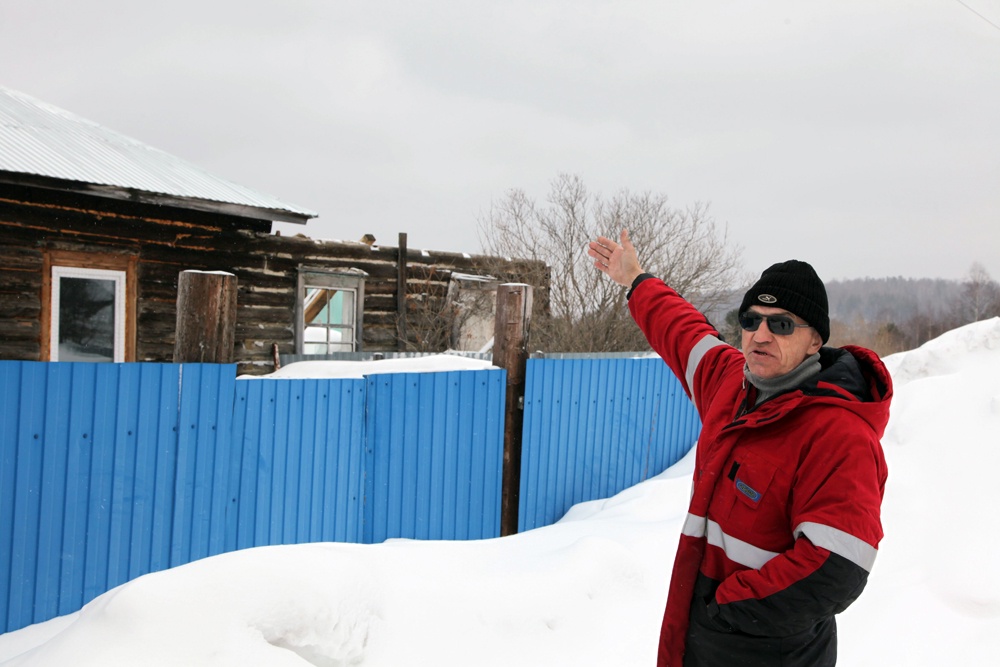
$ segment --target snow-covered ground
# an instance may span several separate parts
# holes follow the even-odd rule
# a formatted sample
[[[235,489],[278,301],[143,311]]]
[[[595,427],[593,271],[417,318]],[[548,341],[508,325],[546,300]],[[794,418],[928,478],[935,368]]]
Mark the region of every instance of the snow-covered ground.
[[[0,661],[4,665],[105,667],[159,665],[370,667],[502,665],[561,666],[653,665],[669,570],[688,495],[691,456],[661,475],[611,498],[575,506],[559,524],[511,537],[474,542],[424,542],[395,540],[379,545],[318,544],[260,548],[218,556],[135,580],[102,596],[77,613],[0,637]],[[896,381],[896,396],[884,445],[891,472],[882,515],[886,534],[866,593],[839,618],[842,666],[1000,665],[1000,533],[994,508],[1000,459],[1000,317],[954,330],[920,348],[885,360]]]

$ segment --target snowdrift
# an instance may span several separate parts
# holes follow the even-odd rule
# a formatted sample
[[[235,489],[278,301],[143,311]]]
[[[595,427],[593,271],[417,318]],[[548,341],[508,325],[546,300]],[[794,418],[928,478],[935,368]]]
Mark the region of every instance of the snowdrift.
[[[686,507],[692,461],[689,457],[661,475],[607,500],[578,505],[558,524],[512,537],[474,542],[422,542],[395,540],[379,545],[317,544],[253,549],[215,557],[138,579],[101,596],[78,613],[0,637],[0,664],[29,666],[200,665],[243,667],[250,665],[397,667],[401,665],[655,665],[656,643],[674,549]],[[884,442],[890,473],[883,514],[886,536],[866,593],[840,617],[841,665],[992,665],[1000,654],[1000,573],[995,566],[1000,537],[994,529],[993,479],[1000,461],[1000,318],[954,330],[918,349],[885,360],[896,382],[896,396]]]

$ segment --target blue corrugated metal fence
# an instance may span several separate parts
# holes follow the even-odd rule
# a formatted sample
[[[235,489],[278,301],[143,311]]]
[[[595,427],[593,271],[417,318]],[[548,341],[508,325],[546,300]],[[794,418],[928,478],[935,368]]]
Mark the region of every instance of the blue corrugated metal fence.
[[[696,411],[677,380],[660,358],[540,359],[527,360],[519,514],[519,531],[547,525],[559,520],[572,505],[584,501],[609,497],[668,468],[690,450],[701,428]]]
[[[182,386],[180,365],[0,362],[0,549],[0,628],[9,630],[74,611],[99,594],[137,576],[223,551],[228,494],[224,481],[232,403],[219,398],[231,393],[234,380],[232,367],[184,366],[188,380]]]
[[[427,539],[478,539],[499,535],[505,372],[500,370],[374,375],[355,380],[236,380],[234,365],[0,362],[0,631],[8,631],[76,610],[101,593],[138,576],[230,550],[256,546],[317,541],[379,542],[392,537]],[[686,452],[697,434],[697,419],[676,381],[658,359],[531,359],[528,365],[520,519],[521,530],[552,523],[576,502],[609,496],[668,467]]]
[[[0,631],[9,631],[74,611],[101,593],[138,576],[230,550],[254,546],[321,541],[372,542],[394,537],[461,539],[498,536],[505,374],[503,370],[381,375],[359,380],[235,380],[235,365],[0,362]]]
[[[368,377],[368,454],[364,543],[379,543],[391,537],[430,539],[470,539],[499,537],[500,493],[503,452],[503,417],[506,371],[478,371],[373,375]]]
[[[233,434],[234,448],[230,484],[237,499],[236,517],[227,540],[228,550],[257,546],[322,541],[362,542],[363,482],[365,475],[365,381],[360,379],[332,380],[250,380],[237,382]]]

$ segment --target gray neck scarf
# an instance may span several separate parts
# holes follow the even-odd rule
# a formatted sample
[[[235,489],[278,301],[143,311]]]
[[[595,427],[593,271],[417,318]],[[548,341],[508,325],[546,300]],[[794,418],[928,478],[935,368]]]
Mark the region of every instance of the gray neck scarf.
[[[804,360],[801,364],[791,371],[783,375],[773,378],[761,378],[752,373],[745,364],[744,370],[744,376],[758,391],[755,406],[781,393],[794,389],[821,370],[820,357],[819,353],[815,353]]]

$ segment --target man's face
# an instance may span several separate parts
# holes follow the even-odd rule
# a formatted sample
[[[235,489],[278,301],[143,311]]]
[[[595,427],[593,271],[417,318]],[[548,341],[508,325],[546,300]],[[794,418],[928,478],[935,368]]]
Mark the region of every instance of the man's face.
[[[765,319],[756,331],[742,331],[742,350],[750,371],[757,376],[766,379],[774,378],[790,372],[803,362],[807,357],[819,351],[822,345],[822,340],[818,332],[812,327],[795,328],[791,335],[776,335],[771,332],[768,324]],[[797,324],[805,324],[804,320],[780,308],[757,306],[752,306],[748,310],[763,316],[782,315],[789,317]]]

